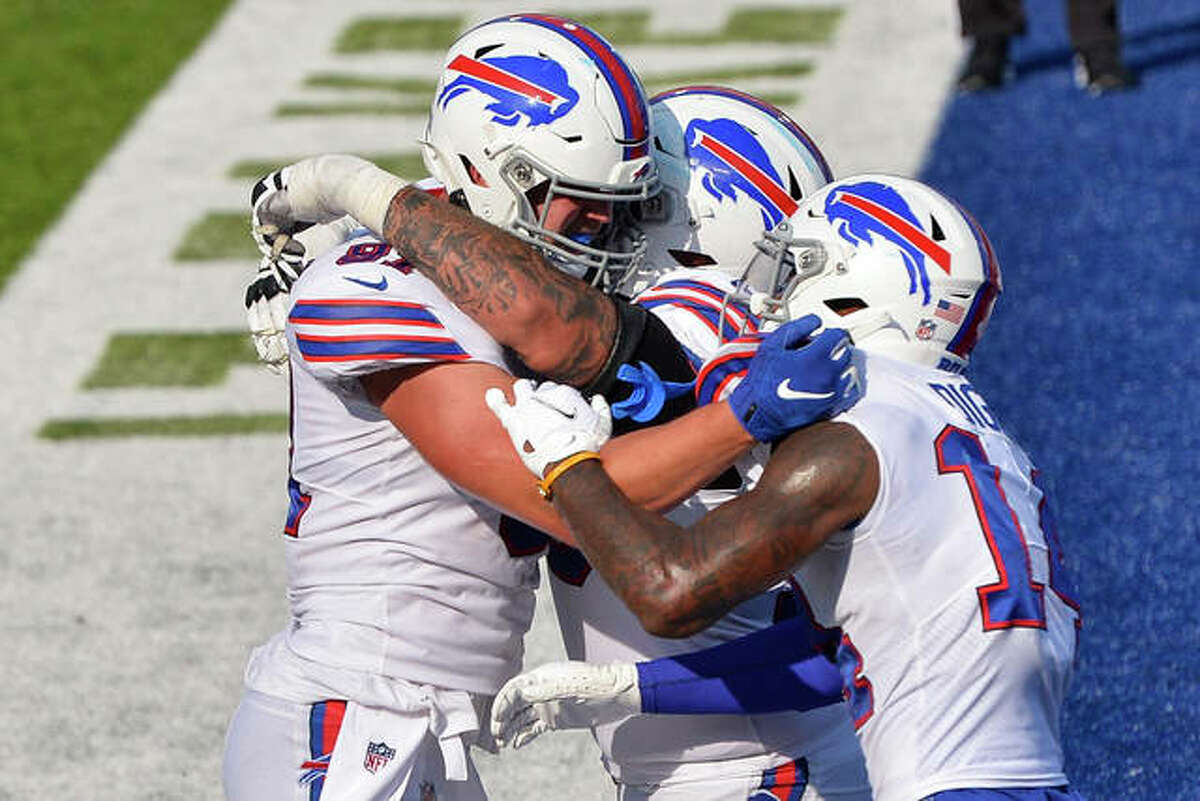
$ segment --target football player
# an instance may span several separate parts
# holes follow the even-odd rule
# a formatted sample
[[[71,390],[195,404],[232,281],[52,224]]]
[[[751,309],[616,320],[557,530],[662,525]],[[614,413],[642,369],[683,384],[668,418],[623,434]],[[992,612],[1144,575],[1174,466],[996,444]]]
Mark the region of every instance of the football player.
[[[655,159],[664,189],[641,208],[641,228],[650,257],[637,270],[619,266],[602,280],[621,295],[638,294],[636,306],[653,311],[652,324],[667,327],[694,370],[715,355],[721,342],[757,328],[743,302],[755,280],[744,270],[754,252],[753,238],[791,213],[800,198],[831,178],[821,153],[802,130],[782,112],[749,95],[719,87],[686,87],[662,94],[652,102]],[[767,786],[808,798],[869,798],[861,755],[838,695],[823,695],[807,714],[665,720],[648,717],[607,721],[595,729],[607,769],[620,784],[622,797],[742,799]],[[552,542],[549,557],[554,593],[568,653],[576,658],[603,661],[682,653],[755,631],[798,606],[790,588],[762,595],[693,640],[675,641],[648,636],[577,551]],[[617,388],[618,428],[678,413],[679,400],[692,401],[691,382],[665,382],[650,363],[640,359],[620,365],[618,379],[636,385]],[[707,490],[690,499],[677,513],[684,521],[729,498],[761,471],[760,455],[725,473]],[[439,149],[460,151],[453,163],[470,163],[485,158],[468,139]],[[727,374],[742,362],[724,353],[703,375]],[[667,385],[687,389],[686,398],[669,399]],[[662,349],[648,354],[639,354],[662,368]],[[765,689],[794,692],[796,679]],[[813,664],[813,669],[827,675],[834,669]],[[704,391],[721,383],[715,380],[701,383]],[[526,531],[528,543],[537,542],[537,532]]]
[[[617,289],[666,324],[696,370],[711,379],[673,386],[701,399],[742,362],[736,355],[748,348],[740,341],[720,350],[723,343],[757,333],[757,321],[745,304],[752,290],[769,290],[769,277],[747,274],[756,238],[788,217],[802,200],[833,178],[822,154],[802,129],[783,112],[750,95],[723,87],[693,86],[666,91],[650,101],[655,158],[662,190],[640,208],[640,229],[645,235],[648,256],[640,268],[625,275]],[[772,714],[671,717],[627,714],[586,722],[600,747],[606,769],[618,783],[620,799],[741,801],[768,787],[778,798],[870,799],[863,759],[839,691],[806,710]],[[804,614],[804,606],[787,583],[746,601],[702,631],[681,640],[649,635],[578,550],[552,543],[547,562],[558,619],[569,658],[594,663],[629,662],[684,654],[761,630],[787,614]],[[668,514],[683,526],[755,483],[767,452],[763,445]],[[619,374],[638,388],[613,406],[617,426],[652,418],[673,389],[647,365],[627,364]],[[768,693],[793,693],[795,676],[762,689]],[[837,676],[833,665],[823,660],[809,667]]]
[[[483,793],[464,745],[474,738],[486,701],[520,665],[521,639],[532,614],[540,542],[526,542],[497,509],[568,540],[569,535],[513,455],[501,428],[482,409],[483,389],[511,385],[510,362],[499,346],[413,268],[408,253],[363,232],[314,261],[293,283],[287,325],[292,393],[291,504],[285,529],[292,619],[288,627],[255,651],[246,670],[246,690],[228,732],[223,782],[230,799],[338,798],[481,798]],[[431,113],[428,162],[459,209],[430,184],[413,192],[472,221],[471,213],[510,229],[502,244],[525,258],[552,258],[599,282],[636,264],[639,243],[627,237],[618,243],[612,221],[624,203],[648,196],[654,184],[645,102],[636,78],[603,40],[579,23],[542,15],[515,15],[485,23],[464,34],[449,52]],[[730,409],[697,410],[677,432],[631,457],[610,457],[634,497],[667,507],[719,473],[755,440]],[[564,328],[558,314],[538,322],[551,336],[580,335],[583,358],[556,374],[614,381],[607,357],[661,347],[655,324],[617,308],[601,292],[552,269],[541,289],[565,314],[604,307],[608,325],[587,336]],[[827,337],[812,346],[788,351],[798,366],[811,358],[818,403],[798,402],[791,407],[818,417],[848,385],[840,376],[845,365],[828,358],[838,338]],[[286,194],[285,173],[262,183],[257,194],[260,235],[278,258],[290,244],[280,231],[270,229],[266,205]],[[484,137],[475,160],[436,146],[465,129]],[[679,468],[681,451],[702,446],[713,456],[708,468]],[[368,197],[380,196],[376,173],[360,171],[337,191],[366,187]],[[452,229],[422,231],[433,243],[454,248]],[[268,262],[263,281],[288,284],[278,259]],[[382,219],[360,210],[353,218],[379,227]],[[385,182],[381,200],[389,201],[397,185]]]
[[[536,403],[536,391],[512,407],[493,394],[493,406],[524,454],[538,454],[538,464],[570,464],[552,472],[551,496],[588,558],[646,627],[661,636],[684,636],[702,630],[741,602],[794,572],[820,624],[843,630],[837,656],[876,799],[880,801],[1041,801],[1077,799],[1064,772],[1059,719],[1075,656],[1080,618],[1041,475],[964,374],[969,355],[983,333],[1002,284],[998,262],[983,229],[960,207],[923,183],[891,176],[859,175],[832,183],[810,197],[763,241],[764,259],[795,274],[765,313],[782,320],[811,314],[848,328],[866,365],[867,386],[861,403],[836,418],[793,433],[777,445],[757,486],[687,528],[628,504],[591,455],[600,440],[557,449],[570,432],[582,432],[599,413],[576,397],[574,419]],[[768,337],[737,388],[766,403],[786,389],[767,368],[777,352]],[[786,335],[793,321],[771,336]]]

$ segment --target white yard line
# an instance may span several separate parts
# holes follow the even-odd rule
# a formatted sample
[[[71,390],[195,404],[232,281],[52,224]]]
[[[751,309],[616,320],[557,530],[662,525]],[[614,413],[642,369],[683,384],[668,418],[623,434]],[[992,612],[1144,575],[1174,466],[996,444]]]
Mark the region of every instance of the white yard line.
[[[318,70],[434,76],[439,56],[335,56],[331,43],[346,23],[361,16],[425,13],[431,5],[413,0],[241,0],[155,99],[85,185],[0,296],[0,340],[15,344],[16,357],[0,361],[6,404],[0,423],[0,478],[8,496],[0,517],[0,604],[5,612],[0,679],[8,690],[0,748],[18,766],[0,785],[0,801],[61,797],[100,800],[218,798],[222,731],[237,699],[246,651],[285,622],[283,579],[277,534],[285,503],[285,440],[280,436],[46,443],[33,434],[48,418],[286,410],[283,381],[262,371],[240,367],[224,386],[199,390],[81,392],[79,384],[118,331],[236,329],[242,325],[241,286],[249,264],[175,264],[170,256],[190,224],[210,210],[242,208],[248,185],[224,177],[235,161],[337,150],[368,153],[407,149],[422,129],[420,120],[383,118],[277,119],[271,113],[282,102],[304,99],[303,79]],[[805,100],[790,113],[821,143],[838,173],[865,168],[915,172],[930,139],[959,54],[952,4],[943,0],[852,0],[832,47],[691,48],[673,54],[652,46],[628,49],[633,66],[647,73],[779,58],[813,57],[818,69],[796,83]],[[496,799],[608,798],[612,792],[586,735],[550,737],[519,753],[481,758],[481,769]],[[657,2],[653,28],[664,31],[672,19],[720,21],[726,11],[717,2]],[[538,663],[562,653],[544,605],[529,641],[529,662]],[[510,5],[479,1],[461,6],[473,18],[489,16]],[[574,0],[553,7],[593,11],[609,3]],[[268,31],[280,31],[289,47],[273,45]]]

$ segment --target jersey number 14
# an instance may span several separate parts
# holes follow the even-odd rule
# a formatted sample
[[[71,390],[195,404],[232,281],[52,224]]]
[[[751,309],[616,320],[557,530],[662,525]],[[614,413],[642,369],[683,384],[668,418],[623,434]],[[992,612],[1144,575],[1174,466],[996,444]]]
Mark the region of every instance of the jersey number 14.
[[[1010,505],[999,481],[1000,469],[990,462],[978,436],[955,426],[946,426],[934,442],[939,474],[959,473],[966,481],[980,524],[998,573],[998,581],[978,588],[984,631],[1019,627],[1045,628],[1044,585],[1034,580],[1028,544],[1017,515]],[[1032,483],[1043,493],[1038,509],[1039,521],[1049,557],[1049,585],[1059,598],[1078,613],[1079,609],[1072,583],[1067,575],[1056,525],[1048,506],[1037,470],[1031,476]]]

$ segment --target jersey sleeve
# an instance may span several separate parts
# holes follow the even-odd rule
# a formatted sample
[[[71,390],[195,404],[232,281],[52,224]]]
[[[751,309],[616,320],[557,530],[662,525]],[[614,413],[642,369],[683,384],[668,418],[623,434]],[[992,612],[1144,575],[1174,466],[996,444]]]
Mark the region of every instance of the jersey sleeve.
[[[421,363],[470,360],[470,355],[449,333],[434,313],[420,303],[385,300],[353,300],[320,297],[296,301],[288,321],[294,326],[296,350],[306,363],[313,366],[326,365],[328,370],[346,375],[360,375],[392,367]]]
[[[293,356],[320,379],[350,378],[401,366],[449,362],[483,361],[503,366],[503,353],[497,344],[439,293],[432,284],[406,266],[402,259],[387,259],[387,245],[372,239],[359,239],[325,255],[308,268],[297,283],[287,325]]]
[[[736,640],[696,652],[637,663],[643,713],[651,714],[759,714],[791,710],[802,711],[839,702],[842,698],[842,678],[837,668],[822,654],[816,652],[809,620],[796,617]]]
[[[656,284],[637,296],[633,302],[649,310],[665,323],[672,334],[687,351],[695,369],[712,357],[722,343],[744,335],[758,333],[757,321],[742,304],[728,298],[733,286],[723,276],[711,270],[683,270],[667,274]]]
[[[735,339],[719,347],[709,360],[702,365],[698,372],[695,385],[695,393],[698,406],[721,401],[726,398],[744,377],[748,367],[763,339],[763,335],[756,334]]]

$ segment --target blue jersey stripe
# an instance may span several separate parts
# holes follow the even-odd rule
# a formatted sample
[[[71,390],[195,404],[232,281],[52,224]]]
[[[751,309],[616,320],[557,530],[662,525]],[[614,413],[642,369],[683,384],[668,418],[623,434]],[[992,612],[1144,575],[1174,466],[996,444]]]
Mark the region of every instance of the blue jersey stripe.
[[[409,357],[460,358],[468,355],[455,341],[442,339],[426,340],[400,337],[363,339],[317,339],[306,337],[296,337],[301,353],[307,359],[368,357]]]
[[[424,307],[413,304],[387,303],[328,303],[305,301],[298,301],[289,316],[290,321],[297,323],[309,321],[342,321],[346,322],[380,320],[433,325],[440,325],[438,319]]]
[[[661,291],[682,290],[694,291],[707,297],[711,297],[718,306],[724,302],[724,294],[712,286],[698,281],[685,280],[679,279],[664,282],[646,290],[646,294],[656,293]],[[744,307],[736,303],[730,303],[729,306],[744,311]]]

